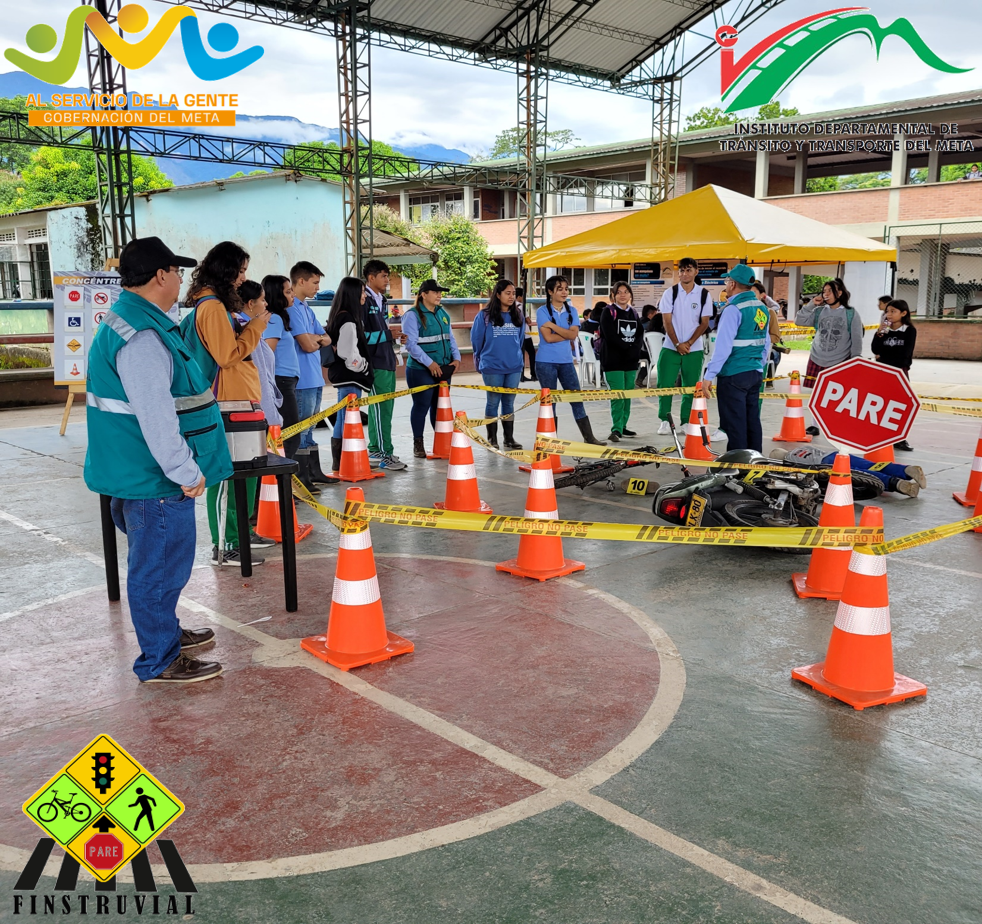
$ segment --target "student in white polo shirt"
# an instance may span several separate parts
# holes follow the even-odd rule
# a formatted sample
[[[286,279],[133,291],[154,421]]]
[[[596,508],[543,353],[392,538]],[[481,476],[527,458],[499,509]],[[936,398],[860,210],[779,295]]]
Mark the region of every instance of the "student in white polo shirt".
[[[708,329],[713,310],[712,298],[708,290],[695,282],[698,267],[694,258],[684,257],[678,263],[678,282],[664,291],[658,308],[664,325],[665,337],[657,362],[657,388],[674,387],[681,371],[683,387],[691,389],[701,380],[704,360],[704,347],[703,336]],[[672,396],[661,396],[659,400],[659,436],[671,432],[668,421],[672,406]],[[682,396],[680,424],[688,423],[693,396],[691,392]]]

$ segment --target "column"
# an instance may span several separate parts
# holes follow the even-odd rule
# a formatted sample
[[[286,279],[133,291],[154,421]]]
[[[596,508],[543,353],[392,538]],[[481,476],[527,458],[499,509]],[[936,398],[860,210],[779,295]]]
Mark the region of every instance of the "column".
[[[894,140],[899,143],[899,149],[894,151],[892,155],[891,168],[891,187],[895,187],[908,185],[908,157],[905,148],[906,139],[904,135],[898,133]]]
[[[469,220],[473,220],[474,192],[474,187],[466,184],[463,188],[463,215]]]
[[[399,208],[401,221],[410,222],[409,193],[407,189],[404,189],[399,191]]]
[[[755,185],[754,198],[760,199],[767,197],[768,193],[769,177],[769,169],[770,153],[759,149],[756,153],[755,180]]]
[[[940,152],[933,148],[929,152],[928,157],[928,161],[926,182],[931,183],[936,183],[940,181]]]
[[[805,194],[807,187],[807,176],[808,156],[807,152],[803,151],[796,154],[794,164],[794,183],[793,190],[795,195]]]
[[[797,266],[788,267],[788,293],[787,297],[788,305],[788,319],[794,321],[800,301],[803,277],[802,267]]]

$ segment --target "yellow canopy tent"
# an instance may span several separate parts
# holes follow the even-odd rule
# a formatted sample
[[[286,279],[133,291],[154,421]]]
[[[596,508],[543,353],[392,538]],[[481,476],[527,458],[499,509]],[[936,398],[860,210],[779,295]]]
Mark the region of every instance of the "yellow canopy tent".
[[[682,196],[526,253],[522,263],[528,267],[599,267],[645,262],[672,261],[684,256],[707,260],[743,260],[752,265],[809,265],[851,262],[896,262],[897,249],[724,188],[709,185]]]

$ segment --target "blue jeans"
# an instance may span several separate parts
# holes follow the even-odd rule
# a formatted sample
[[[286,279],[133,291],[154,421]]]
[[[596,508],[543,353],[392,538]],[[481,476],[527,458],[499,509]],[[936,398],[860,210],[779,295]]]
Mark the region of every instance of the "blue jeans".
[[[181,628],[176,612],[178,598],[190,578],[195,552],[196,532],[194,499],[181,495],[159,499],[136,500],[112,498],[111,509],[115,525],[128,537],[127,601],[141,652],[134,664],[134,671],[141,682],[157,676],[180,655]]]
[[[411,426],[414,439],[422,439],[424,435],[425,425],[427,414],[430,419],[431,427],[435,427],[436,413],[439,388],[433,388],[412,395],[412,406],[410,416]],[[406,387],[413,388],[439,381],[433,377],[427,369],[406,365]]]
[[[354,385],[342,385],[337,388],[337,402],[346,401],[348,395],[353,395],[357,398],[361,395],[362,389]],[[342,439],[346,409],[338,411],[333,430],[332,436],[336,439]]]
[[[296,389],[296,395],[300,422],[319,412],[322,402],[323,386],[310,388]],[[309,427],[300,434],[299,450],[308,451],[318,447],[313,437],[313,427]]]
[[[555,390],[558,382],[565,391],[580,391],[580,384],[575,367],[572,362],[564,363],[552,363],[539,360],[536,363],[536,371],[539,383],[542,388],[547,388],[551,391]],[[587,418],[587,413],[582,402],[571,402],[570,406],[575,420]]]
[[[760,418],[759,397],[763,379],[762,371],[750,371],[728,376],[719,376],[717,380],[717,402],[720,421],[719,428],[725,432],[728,438],[727,451],[739,449],[751,449],[762,452],[762,430]]]
[[[513,414],[516,395],[487,392],[485,417],[498,417],[499,402],[502,416]],[[485,385],[491,387],[518,388],[522,372],[518,371],[513,373],[481,373]]]

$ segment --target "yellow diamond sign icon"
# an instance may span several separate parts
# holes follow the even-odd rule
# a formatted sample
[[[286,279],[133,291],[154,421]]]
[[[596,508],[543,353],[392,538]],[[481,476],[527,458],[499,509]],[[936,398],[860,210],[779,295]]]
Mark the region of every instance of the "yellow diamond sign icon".
[[[176,820],[184,811],[185,805],[130,754],[108,735],[99,735],[22,805],[25,814],[70,853],[100,881],[106,881]]]

